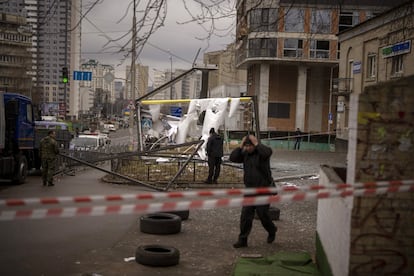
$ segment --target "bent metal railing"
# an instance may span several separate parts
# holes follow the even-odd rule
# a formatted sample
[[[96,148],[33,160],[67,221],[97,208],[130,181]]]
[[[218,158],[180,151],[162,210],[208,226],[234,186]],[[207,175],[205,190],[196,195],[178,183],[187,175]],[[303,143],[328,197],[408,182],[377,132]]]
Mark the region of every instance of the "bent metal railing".
[[[102,155],[90,152],[78,152],[70,151],[60,153],[60,157],[64,159],[66,168],[82,165],[105,172],[113,179],[118,179],[158,191],[168,191],[173,184],[179,182],[200,182],[200,179],[196,179],[196,175],[204,180],[206,177],[208,168],[206,165],[206,161],[195,158],[197,152],[204,142],[203,140],[174,145],[170,145],[160,148],[143,151],[112,153],[106,153]],[[181,154],[178,152],[171,154],[159,152],[165,150],[171,150],[185,146],[194,147],[190,154]],[[232,171],[239,171],[236,173],[232,172],[229,174],[232,181],[242,182],[242,170],[239,168],[231,168]],[[153,161],[160,157],[164,157],[174,161],[167,164]],[[111,170],[100,167],[106,161],[111,161]],[[196,172],[200,167],[205,173]],[[156,179],[156,175],[165,179]],[[232,166],[227,166],[227,171]],[[150,173],[150,168],[153,169]]]

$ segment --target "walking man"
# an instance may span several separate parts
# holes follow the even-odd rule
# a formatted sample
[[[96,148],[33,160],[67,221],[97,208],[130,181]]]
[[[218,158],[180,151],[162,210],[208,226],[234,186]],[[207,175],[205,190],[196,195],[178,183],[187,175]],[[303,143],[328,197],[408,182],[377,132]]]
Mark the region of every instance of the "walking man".
[[[209,132],[210,135],[207,141],[206,151],[207,153],[209,170],[208,177],[205,183],[209,184],[214,183],[212,184],[217,184],[217,180],[220,174],[222,158],[223,156],[223,140],[220,135],[216,133],[214,128],[211,128]]]
[[[244,175],[244,183],[247,188],[268,187],[273,185],[273,180],[270,168],[270,158],[272,154],[272,149],[259,143],[256,137],[252,135],[248,135],[243,138],[240,146],[232,151],[230,155],[230,161],[237,163],[243,163]],[[268,232],[267,243],[271,243],[275,240],[277,228],[272,221],[269,212],[269,203],[264,205],[250,206],[243,206],[242,209],[240,219],[240,231],[237,242],[232,246],[235,248],[247,247],[248,245],[247,240],[252,228],[253,220],[256,211],[262,225],[266,230]]]
[[[59,152],[59,148],[55,136],[56,134],[54,130],[50,130],[47,136],[41,139],[40,144],[40,154],[42,170],[42,178],[44,186],[54,186],[53,180],[53,176],[55,169],[56,157]]]
[[[296,140],[294,146],[294,150],[299,150],[300,148],[301,138],[302,132],[301,134],[300,128],[297,128],[296,132],[295,133]]]

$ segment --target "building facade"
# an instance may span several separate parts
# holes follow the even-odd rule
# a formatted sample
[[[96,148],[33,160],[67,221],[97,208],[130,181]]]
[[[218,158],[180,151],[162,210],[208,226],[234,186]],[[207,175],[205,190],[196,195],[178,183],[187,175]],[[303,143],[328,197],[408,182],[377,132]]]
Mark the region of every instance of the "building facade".
[[[414,75],[414,54],[412,50],[412,43],[414,39],[414,5],[412,1],[410,3],[388,11],[338,35],[342,53],[340,58],[339,75],[337,85],[334,90],[334,94],[338,95],[336,104],[338,108],[336,129],[337,131],[337,137],[346,149],[349,133],[349,118],[350,96],[353,94],[359,95],[369,86],[376,85],[379,83]]]
[[[218,70],[213,70],[209,72],[209,79],[208,86],[210,90],[214,89],[217,87],[221,87],[225,86],[234,87],[238,86],[242,84],[245,85],[247,78],[247,73],[245,69],[240,69],[236,68],[236,59],[235,44],[233,43],[227,46],[225,50],[216,51],[210,52],[204,54],[204,64],[213,64],[217,65]],[[245,87],[241,90],[245,91]],[[239,93],[238,97],[241,95]]]
[[[318,133],[331,132],[335,129],[336,108],[334,96],[332,92],[332,84],[338,73],[338,58],[342,51],[336,34],[370,18],[393,5],[398,1],[372,1],[367,0],[355,1],[302,1],[294,1],[282,0],[278,1],[262,0],[237,0],[236,61],[237,67],[247,69],[247,94],[257,96],[259,109],[259,122],[261,130],[275,130],[292,131],[299,127],[302,131]]]
[[[32,61],[30,51],[32,35],[30,27],[26,22],[26,18],[18,15],[5,13],[0,13],[0,91],[19,93],[31,97],[32,90],[32,79],[29,73],[32,66]]]
[[[31,96],[35,105],[40,109],[43,115],[58,115],[61,117],[76,117],[79,100],[79,88],[77,82],[71,81],[65,84],[62,81],[62,67],[68,68],[70,77],[73,70],[79,68],[80,62],[80,28],[81,0],[67,1],[29,0],[12,0],[10,1],[0,1],[0,11],[7,13],[25,17],[32,34],[30,51],[32,60],[32,65],[27,70],[27,74],[31,76],[33,83],[31,91]],[[44,114],[50,112],[54,114]]]
[[[135,93],[132,93],[131,86],[131,66],[126,66],[126,73],[125,80],[126,78],[125,91],[125,99],[135,100],[132,98],[137,98],[146,94],[147,92],[148,83],[149,75],[149,67],[140,64],[136,64],[135,67],[136,67],[135,72],[136,72],[135,81]]]
[[[93,106],[100,115],[102,110],[106,106],[112,106],[115,102],[115,87],[114,78],[115,70],[113,66],[111,65],[102,64],[95,60],[89,60],[81,64],[81,71],[88,72],[92,72],[92,77],[91,81],[79,81],[80,87],[83,88],[88,88],[87,90],[83,89],[81,91],[81,95],[79,105],[82,109],[78,110],[82,113],[89,112],[90,107],[90,96],[90,92],[85,91],[92,91],[94,100],[93,101]]]

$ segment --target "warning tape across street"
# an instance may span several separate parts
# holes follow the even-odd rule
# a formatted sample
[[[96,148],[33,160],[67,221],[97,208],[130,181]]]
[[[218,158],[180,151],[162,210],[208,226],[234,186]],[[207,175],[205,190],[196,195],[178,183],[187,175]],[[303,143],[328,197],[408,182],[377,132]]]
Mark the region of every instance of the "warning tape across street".
[[[96,195],[84,196],[64,197],[42,198],[5,199],[0,200],[0,207],[26,206],[33,205],[47,205],[75,203],[109,202],[135,200],[144,200],[176,198],[210,197],[215,196],[232,196],[270,194],[285,192],[306,191],[321,191],[325,189],[329,190],[338,189],[336,190],[349,189],[373,189],[383,187],[395,188],[404,185],[409,185],[414,184],[414,180],[404,180],[400,181],[386,181],[372,182],[349,184],[345,183],[332,185],[328,187],[321,185],[312,185],[300,187],[292,185],[277,187],[248,188],[244,189],[220,189],[199,191],[169,192],[155,192],[135,194],[107,195]]]
[[[316,192],[298,192],[279,195],[227,198],[185,201],[148,203],[130,204],[111,206],[68,207],[59,208],[24,210],[8,210],[0,212],[0,221],[5,221],[19,219],[38,219],[54,217],[58,217],[62,218],[66,217],[85,216],[98,216],[112,214],[138,214],[196,209],[209,209],[229,207],[238,207],[250,205],[257,205],[286,202],[315,200],[331,198],[357,196],[366,196],[397,192],[410,192],[414,191],[414,185],[404,184],[384,187],[357,189],[327,190]]]

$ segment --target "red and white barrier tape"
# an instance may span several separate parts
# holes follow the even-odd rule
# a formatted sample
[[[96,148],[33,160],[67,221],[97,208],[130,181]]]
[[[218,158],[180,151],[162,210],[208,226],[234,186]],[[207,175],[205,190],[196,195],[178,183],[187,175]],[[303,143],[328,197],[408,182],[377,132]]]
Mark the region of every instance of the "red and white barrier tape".
[[[72,197],[35,198],[17,199],[8,199],[0,200],[0,207],[26,206],[35,204],[46,205],[76,203],[109,202],[119,201],[138,200],[160,199],[175,198],[209,197],[214,196],[228,196],[251,195],[255,195],[299,191],[320,191],[325,189],[329,190],[336,189],[340,190],[349,188],[358,189],[368,189],[384,187],[398,187],[404,185],[409,185],[414,184],[414,180],[404,180],[400,181],[384,181],[349,184],[336,184],[328,187],[321,185],[312,185],[300,187],[296,186],[268,187],[240,189],[222,189],[198,191],[170,192],[158,192],[135,194],[107,195],[76,196]]]
[[[230,207],[239,207],[249,205],[256,205],[285,202],[314,200],[341,197],[356,196],[365,196],[389,193],[394,192],[401,192],[414,191],[414,185],[401,185],[389,187],[360,189],[353,189],[337,190],[314,192],[300,192],[281,195],[269,196],[263,196],[228,198],[200,200],[172,202],[168,202],[140,204],[132,204],[113,206],[70,207],[64,208],[2,211],[0,213],[0,221],[20,219],[37,219],[53,217],[72,217],[85,215],[92,216],[98,216],[110,214],[120,214],[151,213],[167,211],[175,211],[195,209],[208,209]]]

